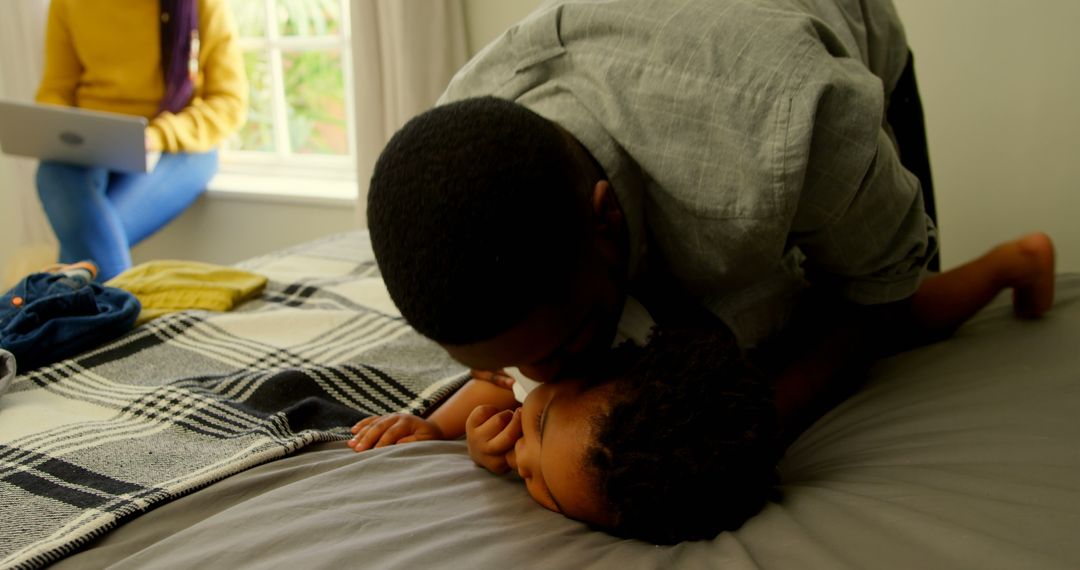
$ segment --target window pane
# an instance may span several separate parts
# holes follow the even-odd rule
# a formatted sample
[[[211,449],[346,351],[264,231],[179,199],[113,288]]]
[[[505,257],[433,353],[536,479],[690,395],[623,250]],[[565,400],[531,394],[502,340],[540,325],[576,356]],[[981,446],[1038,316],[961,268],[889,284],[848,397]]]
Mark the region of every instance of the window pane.
[[[230,148],[248,151],[274,151],[272,89],[269,58],[267,53],[247,52],[243,54],[245,68],[250,86],[247,122],[233,139]]]
[[[267,35],[266,26],[266,5],[264,0],[229,0],[236,21],[240,36],[245,37],[263,38]]]
[[[277,16],[280,34],[284,36],[318,36],[339,35],[341,27],[340,3],[336,0],[277,0]]]
[[[293,151],[298,153],[342,155],[348,154],[344,81],[340,49],[327,51],[287,52],[282,56],[284,70],[290,139]]]

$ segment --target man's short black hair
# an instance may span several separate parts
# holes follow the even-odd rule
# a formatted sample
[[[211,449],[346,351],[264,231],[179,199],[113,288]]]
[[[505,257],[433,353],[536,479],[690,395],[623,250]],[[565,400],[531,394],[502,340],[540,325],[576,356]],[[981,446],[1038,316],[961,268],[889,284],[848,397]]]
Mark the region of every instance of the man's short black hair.
[[[779,456],[776,435],[776,415],[770,383],[745,360],[728,329],[658,329],[644,349],[622,348],[612,353],[622,361],[615,379],[609,411],[594,419],[594,441],[586,460],[586,472],[591,474],[613,522],[606,530],[614,534],[661,544],[713,538],[723,530],[734,530],[763,508],[769,499],[778,497],[776,466]]]
[[[508,330],[542,302],[564,292],[580,262],[589,213],[589,181],[569,148],[568,139],[552,122],[516,103],[486,96],[443,105],[415,117],[391,138],[375,165],[368,196],[368,220],[373,249],[390,295],[408,322],[422,334],[442,344],[461,345],[490,339]]]

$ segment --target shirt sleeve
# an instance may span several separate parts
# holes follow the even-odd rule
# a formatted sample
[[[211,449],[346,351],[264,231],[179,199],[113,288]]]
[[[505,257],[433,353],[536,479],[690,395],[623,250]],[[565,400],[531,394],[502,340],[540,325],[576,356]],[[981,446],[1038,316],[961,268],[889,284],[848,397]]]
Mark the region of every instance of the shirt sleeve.
[[[792,119],[788,133],[788,156],[805,166],[793,182],[801,185],[791,225],[790,242],[805,253],[807,273],[812,281],[826,282],[838,288],[848,299],[861,304],[885,303],[905,299],[917,289],[923,269],[936,250],[936,230],[925,212],[919,180],[900,164],[898,153],[884,129],[884,95],[882,82],[855,59],[834,57],[822,48],[810,51],[807,78],[792,100]]]
[[[40,103],[68,106],[76,106],[76,90],[83,71],[82,65],[77,56],[69,30],[64,1],[54,0],[50,4],[47,20],[45,42],[45,63],[43,77],[35,97],[36,101]]]
[[[227,4],[221,0],[201,2],[200,25],[200,67],[204,81],[189,105],[179,113],[163,112],[152,120],[147,131],[151,147],[166,152],[204,152],[210,150],[241,127],[246,119],[248,99],[248,84],[237,39],[236,28]]]

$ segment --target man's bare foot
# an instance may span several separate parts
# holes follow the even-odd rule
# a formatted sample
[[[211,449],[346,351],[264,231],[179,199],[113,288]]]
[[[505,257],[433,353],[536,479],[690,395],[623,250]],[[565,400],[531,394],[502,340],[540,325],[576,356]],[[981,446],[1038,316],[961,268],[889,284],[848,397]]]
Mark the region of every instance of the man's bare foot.
[[[1008,245],[1015,247],[1022,258],[1026,260],[1024,272],[1013,287],[1013,303],[1015,315],[1024,318],[1038,318],[1051,308],[1054,296],[1055,270],[1055,256],[1053,243],[1047,234],[1036,232],[1023,237]]]

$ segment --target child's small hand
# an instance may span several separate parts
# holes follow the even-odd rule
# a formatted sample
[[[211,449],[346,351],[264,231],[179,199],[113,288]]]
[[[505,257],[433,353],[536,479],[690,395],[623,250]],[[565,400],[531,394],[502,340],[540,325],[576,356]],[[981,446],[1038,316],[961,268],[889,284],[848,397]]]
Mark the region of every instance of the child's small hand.
[[[374,416],[363,419],[351,428],[354,438],[348,441],[347,445],[357,452],[395,444],[427,440],[443,439],[442,430],[435,424],[423,418],[408,413],[395,413],[382,416]]]
[[[479,465],[498,475],[510,470],[506,457],[522,434],[520,407],[513,411],[499,409],[493,406],[478,406],[470,414],[466,423],[466,437],[470,457]]]

